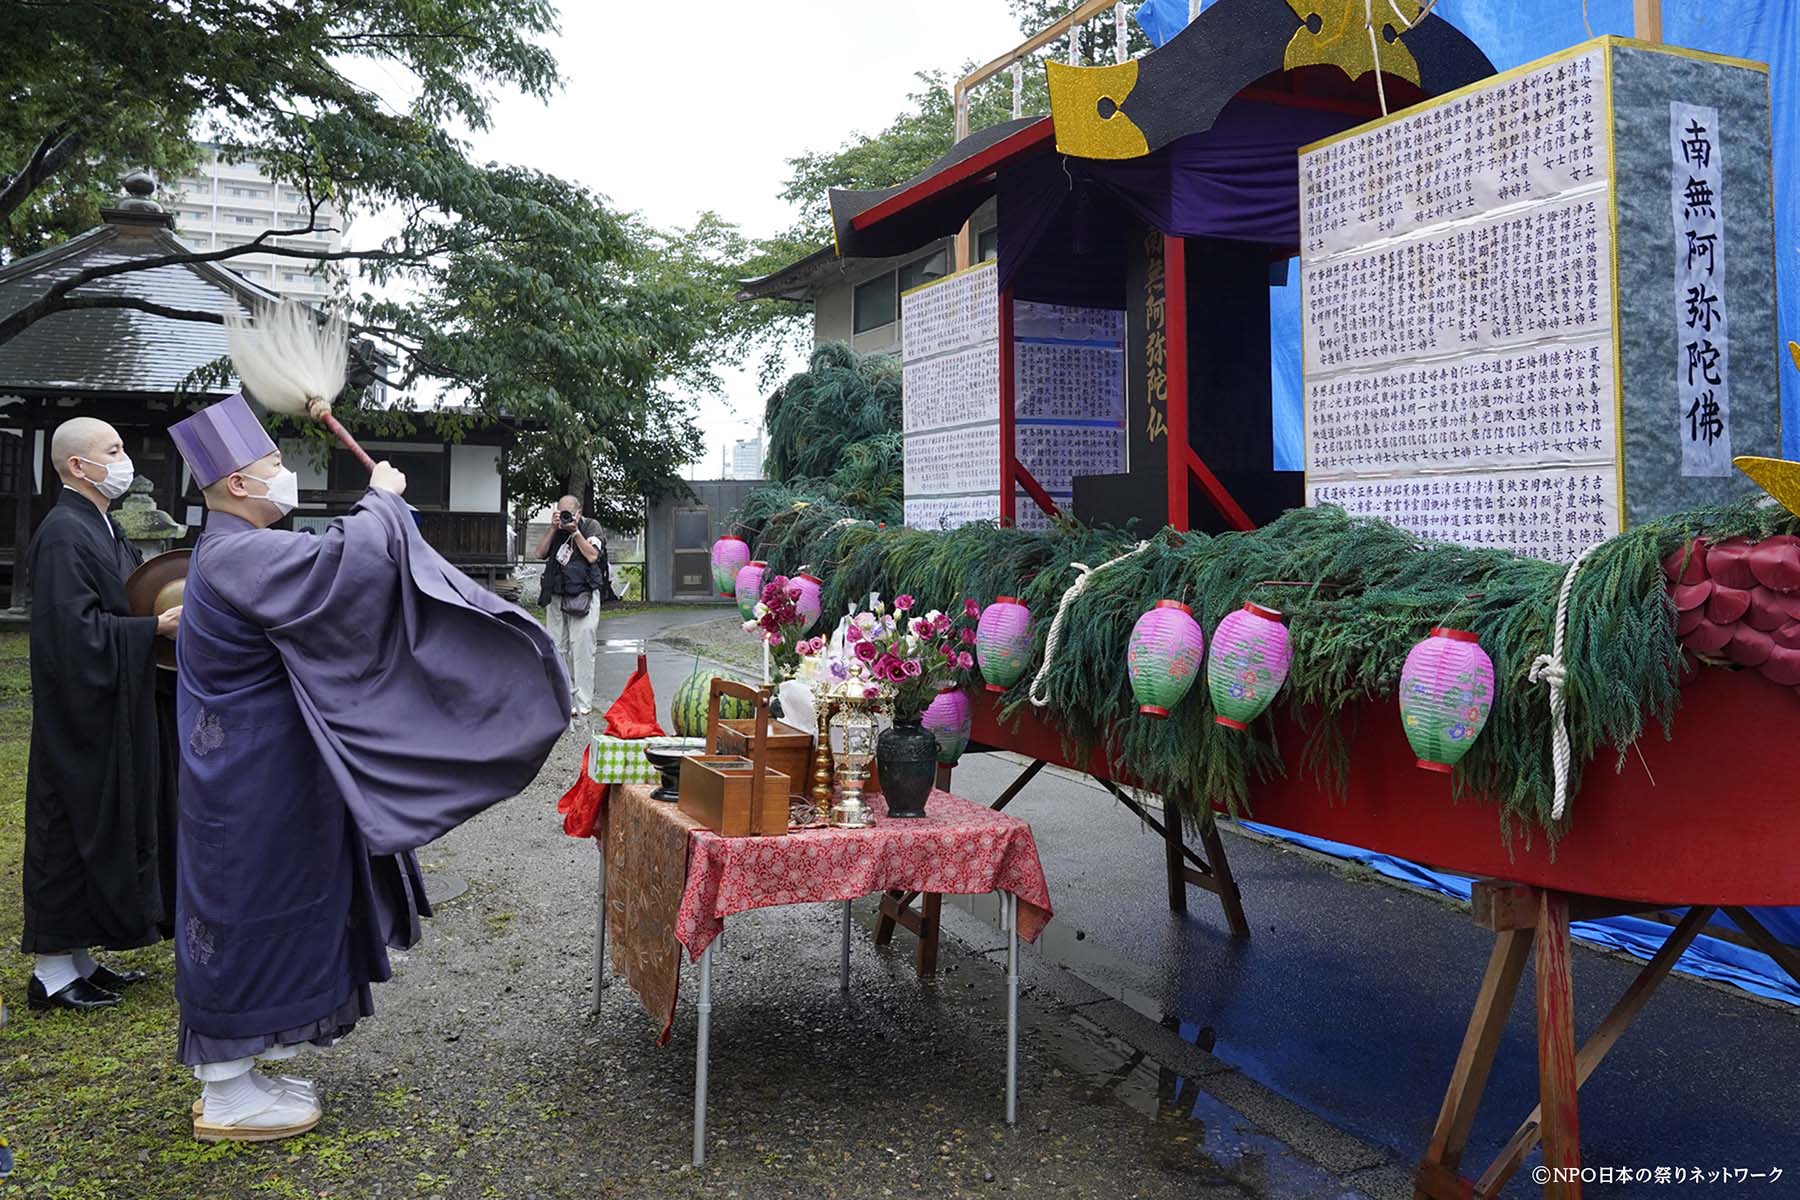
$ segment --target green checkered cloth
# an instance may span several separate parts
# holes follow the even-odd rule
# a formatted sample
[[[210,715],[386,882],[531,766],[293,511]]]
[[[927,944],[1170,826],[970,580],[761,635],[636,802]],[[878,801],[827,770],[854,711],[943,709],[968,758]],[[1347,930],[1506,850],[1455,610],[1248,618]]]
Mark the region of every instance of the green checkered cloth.
[[[589,758],[590,775],[597,782],[610,784],[659,783],[662,776],[643,754],[646,746],[669,747],[684,750],[700,750],[704,748],[704,738],[664,737],[626,740],[595,733]]]

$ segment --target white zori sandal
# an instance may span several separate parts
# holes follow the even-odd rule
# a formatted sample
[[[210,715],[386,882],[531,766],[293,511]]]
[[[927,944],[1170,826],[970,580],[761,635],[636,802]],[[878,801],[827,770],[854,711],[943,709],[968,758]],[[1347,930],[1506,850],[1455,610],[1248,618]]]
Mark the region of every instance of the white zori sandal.
[[[246,1142],[262,1142],[279,1140],[303,1134],[315,1128],[323,1115],[317,1103],[285,1091],[264,1092],[259,1102],[220,1120],[211,1120],[204,1113],[193,1120],[194,1138],[203,1142],[241,1141]]]
[[[311,1104],[318,1105],[316,1086],[313,1081],[290,1076],[270,1076],[266,1075],[262,1077],[263,1082],[277,1086],[283,1091],[298,1097]],[[191,1112],[194,1118],[198,1118],[203,1115],[204,1102],[203,1098],[198,1098],[192,1103]]]

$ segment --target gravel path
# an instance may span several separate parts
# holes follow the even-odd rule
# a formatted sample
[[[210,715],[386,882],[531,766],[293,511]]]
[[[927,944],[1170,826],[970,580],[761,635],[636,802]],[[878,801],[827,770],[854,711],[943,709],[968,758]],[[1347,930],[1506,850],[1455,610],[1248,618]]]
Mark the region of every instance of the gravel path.
[[[1254,1169],[1239,1164],[1231,1181],[1193,1148],[1194,1132],[1184,1116],[1151,1121],[1117,1098],[1119,1057],[1097,1056],[1086,1067],[1027,995],[1019,1126],[1003,1125],[1004,1012],[1001,971],[947,938],[941,981],[922,985],[901,952],[878,951],[859,933],[848,1001],[836,991],[835,910],[825,905],[772,910],[733,919],[715,963],[713,1082],[707,1167],[689,1167],[694,1025],[690,971],[670,1047],[658,1051],[649,1019],[622,983],[609,987],[599,1022],[586,1020],[595,851],[563,835],[553,811],[580,751],[572,734],[531,789],[474,820],[421,854],[429,872],[466,878],[470,891],[445,905],[389,984],[377,988],[378,1014],[336,1049],[310,1059],[327,1107],[320,1148],[295,1159],[294,1181],[317,1188],[354,1162],[343,1196],[934,1197],[1001,1194],[1099,1198],[1239,1196],[1258,1193]]]

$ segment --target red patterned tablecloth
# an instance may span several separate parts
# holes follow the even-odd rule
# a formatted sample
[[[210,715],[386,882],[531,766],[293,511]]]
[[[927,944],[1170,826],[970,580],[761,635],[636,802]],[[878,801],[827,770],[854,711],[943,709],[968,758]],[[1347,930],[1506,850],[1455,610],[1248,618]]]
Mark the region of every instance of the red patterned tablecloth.
[[[933,791],[924,819],[888,819],[882,798],[872,797],[878,821],[871,828],[858,830],[827,828],[795,831],[779,837],[726,838],[704,829],[691,833],[687,880],[673,934],[695,961],[719,932],[725,918],[758,907],[854,899],[892,889],[949,894],[980,894],[999,890],[1018,896],[1019,933],[1033,942],[1052,915],[1047,884],[1029,824],[948,792]]]

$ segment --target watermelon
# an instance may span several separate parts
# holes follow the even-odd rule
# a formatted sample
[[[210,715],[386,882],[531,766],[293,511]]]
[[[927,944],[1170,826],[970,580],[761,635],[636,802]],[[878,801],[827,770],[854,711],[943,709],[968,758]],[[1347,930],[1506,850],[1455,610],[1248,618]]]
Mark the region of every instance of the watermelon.
[[[706,732],[711,682],[713,678],[729,678],[704,669],[696,671],[677,687],[671,701],[671,716],[676,735],[688,737],[704,737]],[[749,719],[755,711],[750,703],[737,697],[723,696],[719,699],[721,719]]]

